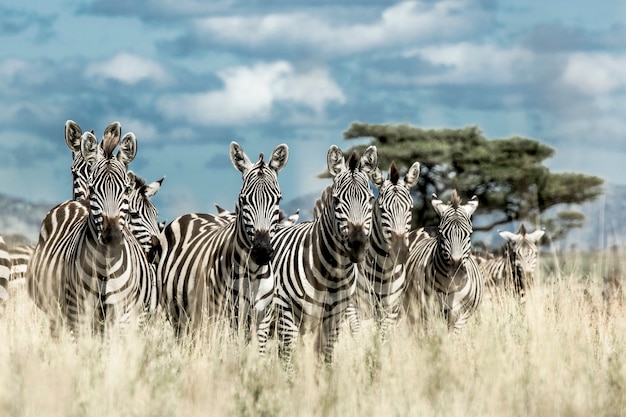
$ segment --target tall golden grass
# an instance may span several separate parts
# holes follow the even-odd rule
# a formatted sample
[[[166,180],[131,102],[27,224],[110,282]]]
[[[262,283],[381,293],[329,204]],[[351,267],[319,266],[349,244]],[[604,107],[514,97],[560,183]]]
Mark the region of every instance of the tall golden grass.
[[[626,309],[617,296],[609,303],[602,297],[603,279],[609,268],[603,257],[547,259],[526,304],[521,306],[511,297],[499,301],[487,300],[459,335],[449,336],[443,323],[435,322],[428,331],[416,331],[403,322],[385,343],[380,343],[372,324],[366,322],[363,333],[355,337],[345,330],[337,346],[334,365],[328,367],[317,363],[311,338],[303,337],[294,357],[295,371],[291,377],[282,369],[273,343],[266,358],[258,356],[255,346],[221,337],[223,329],[207,332],[196,344],[176,342],[169,324],[159,318],[138,333],[112,333],[103,338],[86,336],[74,341],[67,333],[51,339],[45,317],[34,307],[23,290],[17,289],[0,326],[0,416],[420,416],[626,416]]]

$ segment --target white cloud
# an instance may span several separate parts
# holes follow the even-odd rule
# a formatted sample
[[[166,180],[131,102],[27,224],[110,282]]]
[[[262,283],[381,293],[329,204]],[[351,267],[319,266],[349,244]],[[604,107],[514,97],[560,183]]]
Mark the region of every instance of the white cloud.
[[[113,79],[128,84],[135,84],[141,81],[151,79],[157,81],[165,81],[168,77],[166,72],[159,63],[149,59],[144,58],[128,53],[119,53],[110,60],[91,63],[86,70],[86,77],[95,78]]]
[[[341,90],[324,69],[313,69],[303,73],[297,73],[291,65],[283,60],[272,63],[259,63],[251,67],[241,66],[227,68],[217,73],[224,83],[224,89],[194,94],[168,95],[157,101],[158,110],[172,118],[184,118],[191,122],[206,125],[225,125],[237,123],[250,123],[264,121],[270,118],[274,105],[280,102],[308,108],[319,114],[329,102],[345,103],[345,98]]]
[[[450,39],[474,29],[487,18],[484,12],[472,6],[471,2],[462,0],[447,0],[434,3],[415,1],[402,2],[385,9],[377,21],[365,23],[339,24],[332,22],[332,17],[317,16],[301,12],[255,16],[242,16],[214,17],[197,20],[195,25],[196,35],[200,38],[208,37],[222,43],[254,48],[278,44],[311,50],[328,54],[347,54],[400,44],[413,44],[417,41],[436,39]]]
[[[591,96],[609,94],[618,89],[623,89],[626,85],[626,55],[612,55],[607,53],[597,52],[591,52],[587,53],[578,53],[572,54],[569,58],[562,77],[562,82],[584,94]]]
[[[535,61],[534,55],[531,51],[517,46],[504,48],[489,44],[481,45],[464,42],[456,44],[451,44],[435,47],[418,48],[405,53],[405,56],[417,56],[442,69],[434,73],[417,76],[416,80],[418,84],[431,85],[444,83],[449,84],[473,84],[482,83],[490,85],[499,85],[517,83],[528,83],[533,73],[532,68]]]

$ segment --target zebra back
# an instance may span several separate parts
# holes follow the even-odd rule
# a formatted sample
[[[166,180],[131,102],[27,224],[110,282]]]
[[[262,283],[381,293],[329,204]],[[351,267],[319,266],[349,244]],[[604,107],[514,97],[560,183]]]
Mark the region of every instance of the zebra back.
[[[405,265],[408,255],[408,236],[411,225],[413,202],[410,190],[418,181],[420,165],[417,161],[410,167],[406,175],[402,179],[394,162],[391,163],[386,180],[378,167],[372,175],[372,181],[379,191],[373,206],[372,233],[370,239],[370,244],[363,263],[359,264],[357,286],[355,297],[357,308],[349,307],[348,316],[353,333],[358,333],[360,326],[359,314],[366,318],[375,316],[384,335],[387,327],[395,322],[399,311],[399,306],[405,285]]]
[[[274,294],[274,309],[268,311],[259,332],[260,350],[264,351],[271,324],[276,320],[281,355],[290,367],[291,350],[298,333],[307,329],[319,330],[318,348],[326,360],[330,362],[343,317],[356,285],[356,264],[363,261],[367,248],[371,231],[373,193],[369,185],[368,175],[377,167],[377,152],[374,146],[369,147],[361,158],[354,152],[346,164],[343,154],[339,148],[333,145],[328,151],[327,164],[334,183],[326,188],[317,202],[313,220],[279,229],[273,241],[276,249],[273,263],[276,275],[276,290]]]
[[[274,287],[274,281],[270,263],[274,251],[271,239],[277,228],[279,217],[279,202],[282,197],[277,177],[278,172],[286,165],[288,158],[288,147],[282,143],[273,152],[269,162],[265,162],[262,153],[257,163],[252,164],[239,144],[232,142],[230,146],[230,157],[234,167],[242,173],[242,186],[236,202],[235,214],[218,209],[219,214],[186,214],[172,221],[161,234],[162,257],[158,267],[158,275],[162,288],[162,305],[178,334],[187,330],[193,330],[202,323],[204,316],[213,319],[229,318],[232,328],[239,328],[241,318],[245,318],[245,325],[269,305]]]
[[[407,293],[404,304],[411,321],[418,321],[428,317],[424,317],[433,307],[444,314],[450,330],[459,331],[482,300],[483,288],[483,279],[477,263],[471,253],[472,215],[478,205],[478,201],[475,196],[463,206],[458,195],[453,189],[451,204],[445,204],[433,194],[432,204],[440,219],[437,230],[421,228],[411,232],[410,240],[409,258],[407,262]]]
[[[533,283],[537,262],[538,249],[536,244],[546,232],[542,230],[536,230],[529,234],[523,222],[516,233],[501,230],[499,234],[505,241],[502,255],[480,262],[480,267],[485,279],[485,284],[490,291],[497,294],[499,289],[514,293],[522,302],[527,291]]]
[[[0,236],[0,318],[4,315],[6,304],[9,298],[8,286],[10,277],[10,261],[8,249],[2,236]]]

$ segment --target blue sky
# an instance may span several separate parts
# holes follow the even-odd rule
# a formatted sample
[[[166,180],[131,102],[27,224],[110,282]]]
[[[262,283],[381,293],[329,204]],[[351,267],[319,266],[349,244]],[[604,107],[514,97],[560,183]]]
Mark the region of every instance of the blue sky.
[[[321,189],[329,182],[314,177],[325,168],[326,153],[331,143],[346,149],[353,143],[342,140],[342,132],[354,121],[373,123],[406,123],[426,128],[479,126],[488,138],[504,138],[518,135],[539,140],[557,150],[548,165],[555,172],[572,171],[601,176],[611,183],[626,185],[626,2],[615,1],[427,0],[402,2],[358,1],[273,1],[128,0],[34,1],[0,5],[0,179],[0,192],[33,201],[56,203],[71,196],[70,155],[62,135],[66,119],[74,120],[85,130],[95,129],[99,137],[108,123],[120,120],[123,132],[135,132],[140,149],[130,168],[150,181],[168,176],[155,199],[164,220],[192,211],[214,211],[213,203],[232,208],[241,183],[240,174],[230,164],[227,147],[233,139],[241,144],[252,160],[262,151],[268,156],[280,142],[289,144],[291,160],[279,176],[285,202]]]

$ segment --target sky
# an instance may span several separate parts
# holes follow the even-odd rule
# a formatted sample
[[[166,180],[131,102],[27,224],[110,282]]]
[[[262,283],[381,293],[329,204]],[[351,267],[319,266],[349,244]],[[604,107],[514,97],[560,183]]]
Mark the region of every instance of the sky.
[[[232,209],[241,185],[241,174],[232,166],[227,152],[231,141],[237,141],[254,162],[262,151],[268,157],[276,146],[286,142],[290,151],[288,164],[278,175],[285,202],[322,190],[331,180],[315,177],[326,169],[326,153],[333,143],[346,150],[356,143],[344,140],[341,134],[355,121],[370,123],[404,123],[424,128],[459,128],[475,124],[490,139],[524,136],[553,147],[557,154],[546,163],[553,172],[576,172],[603,177],[610,184],[626,184],[626,2],[574,0],[429,0],[390,2],[363,0],[334,1],[124,0],[34,0],[27,2],[4,2],[0,7],[0,193],[30,201],[55,204],[71,197],[71,155],[62,135],[68,118],[100,136],[109,122],[120,121],[123,133],[135,132],[139,152],[129,168],[150,181],[167,176],[155,199],[161,218],[169,220],[188,212],[215,212],[214,203]]]

